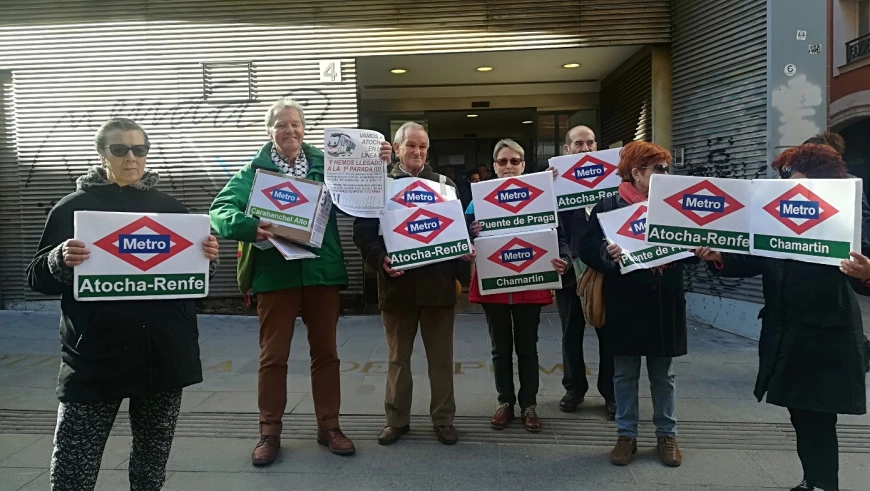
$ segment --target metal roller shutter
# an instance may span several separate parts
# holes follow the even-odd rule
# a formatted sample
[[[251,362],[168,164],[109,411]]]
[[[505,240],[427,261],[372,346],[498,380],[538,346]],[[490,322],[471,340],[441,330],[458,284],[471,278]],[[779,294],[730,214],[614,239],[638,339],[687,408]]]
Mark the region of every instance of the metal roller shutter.
[[[33,253],[23,248],[21,229],[21,209],[18,185],[19,179],[15,140],[14,98],[11,72],[0,71],[0,216],[3,222],[0,226],[0,302],[22,302],[25,290],[24,267]]]
[[[601,102],[601,128],[599,140],[602,149],[620,141],[624,144],[636,140],[652,141],[652,84],[652,61],[650,49],[643,49],[602,81],[600,94]]]
[[[766,165],[766,4],[763,0],[735,0],[720,2],[697,2],[690,0],[674,0],[673,5],[673,143],[678,152],[682,149],[685,166],[680,173],[700,176],[746,178],[764,177]],[[711,276],[702,264],[687,275],[687,289],[694,292],[753,302],[762,302],[761,281],[757,278],[745,280],[723,279]]]

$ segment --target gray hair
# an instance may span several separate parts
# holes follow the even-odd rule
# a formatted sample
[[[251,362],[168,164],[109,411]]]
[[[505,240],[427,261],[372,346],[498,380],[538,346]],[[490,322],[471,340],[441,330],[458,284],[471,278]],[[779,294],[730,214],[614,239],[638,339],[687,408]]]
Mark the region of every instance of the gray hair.
[[[130,131],[139,131],[143,134],[145,145],[150,145],[149,139],[147,134],[141,126],[131,119],[125,118],[112,118],[105,122],[99,129],[95,136],[95,145],[97,152],[101,155],[106,156],[105,151],[106,141],[108,133],[115,130]]]
[[[496,143],[493,153],[493,161],[496,161],[498,153],[504,148],[508,148],[514,151],[519,154],[521,159],[524,160],[524,150],[518,143],[511,139],[502,139]]]
[[[291,108],[296,109],[301,119],[303,128],[305,127],[305,119],[303,107],[296,101],[289,97],[285,96],[277,100],[267,111],[265,117],[266,130],[271,130],[278,113],[287,108]]]
[[[409,121],[402,124],[398,129],[395,134],[393,142],[399,146],[401,146],[405,139],[405,136],[408,129],[416,130],[420,130],[426,132],[424,127],[416,122]],[[428,140],[428,133],[427,135],[427,142]]]

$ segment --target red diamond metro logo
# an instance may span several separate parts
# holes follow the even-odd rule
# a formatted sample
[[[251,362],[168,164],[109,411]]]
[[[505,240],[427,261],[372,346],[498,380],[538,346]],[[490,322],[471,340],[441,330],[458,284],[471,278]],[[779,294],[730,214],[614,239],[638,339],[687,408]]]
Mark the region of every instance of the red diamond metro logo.
[[[642,241],[645,240],[646,220],[647,207],[645,205],[641,205],[618,230],[617,234],[633,239]]]
[[[138,219],[95,242],[94,245],[124,261],[142,271],[147,271],[162,263],[193,245],[191,242],[148,217]]]
[[[262,192],[280,211],[284,211],[290,208],[301,205],[310,201],[303,196],[291,182],[286,181],[280,184],[263,189]]]
[[[396,227],[393,231],[401,235],[421,242],[425,244],[429,244],[439,235],[452,224],[454,220],[429,211],[421,207]]]
[[[519,238],[513,238],[501,248],[487,258],[488,260],[518,273],[522,272],[539,259],[547,252],[544,249]]]
[[[391,200],[403,206],[411,208],[437,203],[444,202],[444,198],[430,187],[420,181],[415,182],[401,190],[392,197]]]
[[[528,205],[544,192],[543,191],[531,185],[514,178],[507,180],[485,197],[484,200],[490,203],[513,213],[517,213]]]
[[[698,225],[703,226],[746,207],[706,179],[665,199],[666,203]]]
[[[563,178],[573,181],[581,185],[591,189],[596,186],[608,176],[617,170],[616,166],[603,160],[588,155],[584,155],[571,167],[562,174]]]
[[[768,213],[796,234],[800,235],[835,215],[840,211],[838,210],[801,184],[800,183],[762,208]]]

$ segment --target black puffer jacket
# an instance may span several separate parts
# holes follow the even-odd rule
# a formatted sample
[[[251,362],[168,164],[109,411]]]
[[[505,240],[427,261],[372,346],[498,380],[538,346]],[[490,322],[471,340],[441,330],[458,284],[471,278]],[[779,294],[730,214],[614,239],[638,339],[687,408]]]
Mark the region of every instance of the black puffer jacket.
[[[65,240],[73,238],[74,226],[74,212],[80,210],[126,212],[187,213],[186,208],[174,198],[153,188],[158,179],[157,174],[147,171],[138,185],[122,187],[106,182],[104,169],[96,167],[77,180],[77,190],[61,200],[49,213],[38,251],[27,269],[28,282],[34,291],[51,295],[61,295],[61,319],[60,324],[61,362],[57,391],[59,399],[64,402],[110,400],[146,395],[187,386],[202,381],[195,306],[193,300],[159,300],[78,302],[74,299],[72,288],[73,270],[63,264],[60,247]]]

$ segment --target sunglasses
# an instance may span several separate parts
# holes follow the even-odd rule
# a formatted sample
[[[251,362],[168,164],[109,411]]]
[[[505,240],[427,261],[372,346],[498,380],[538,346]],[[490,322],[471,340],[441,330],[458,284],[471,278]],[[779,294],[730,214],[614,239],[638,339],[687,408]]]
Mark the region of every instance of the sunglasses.
[[[669,168],[667,165],[657,164],[658,165],[640,167],[641,170],[652,169],[654,173],[659,174],[668,174],[669,172]]]
[[[509,163],[514,166],[518,166],[523,162],[522,159],[516,158],[506,159],[508,158],[503,158],[495,161],[495,162],[499,167],[503,167],[507,165]]]
[[[121,144],[112,144],[106,146],[114,157],[125,157],[129,151],[132,151],[133,155],[137,157],[144,157],[148,154],[150,147],[149,145],[135,145],[131,147]]]
[[[784,166],[779,169],[779,174],[780,178],[785,179],[789,179],[793,173],[793,169],[789,166]]]

